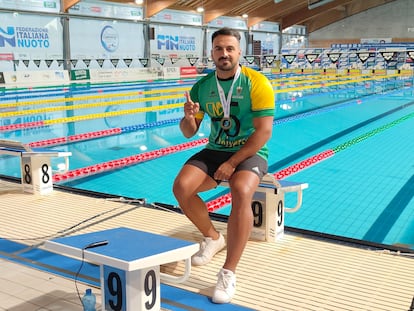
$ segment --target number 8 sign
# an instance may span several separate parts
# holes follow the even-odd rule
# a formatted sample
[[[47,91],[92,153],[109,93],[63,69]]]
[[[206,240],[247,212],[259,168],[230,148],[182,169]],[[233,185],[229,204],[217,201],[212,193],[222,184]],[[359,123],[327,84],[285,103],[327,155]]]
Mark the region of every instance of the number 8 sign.
[[[160,310],[160,277],[159,266],[133,271],[127,271],[104,265],[101,272],[101,285],[103,296],[102,298],[104,310],[119,311],[135,311]]]

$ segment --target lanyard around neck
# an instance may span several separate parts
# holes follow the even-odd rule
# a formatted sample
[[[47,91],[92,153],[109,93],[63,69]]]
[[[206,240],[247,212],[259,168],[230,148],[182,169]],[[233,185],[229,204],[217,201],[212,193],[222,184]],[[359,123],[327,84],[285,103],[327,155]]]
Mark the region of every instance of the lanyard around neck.
[[[217,75],[217,71],[215,76],[220,99],[223,108],[224,118],[228,119],[230,115],[230,109],[232,94],[235,83],[240,75],[241,69],[239,65],[233,80],[229,91],[226,98],[224,91],[220,84]]]

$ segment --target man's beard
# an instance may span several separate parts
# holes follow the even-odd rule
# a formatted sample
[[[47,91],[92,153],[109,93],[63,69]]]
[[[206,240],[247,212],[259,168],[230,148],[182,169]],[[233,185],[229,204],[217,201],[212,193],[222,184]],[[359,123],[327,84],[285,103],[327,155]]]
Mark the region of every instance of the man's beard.
[[[227,59],[219,59],[219,61],[216,65],[217,68],[223,71],[230,71],[234,69],[236,65],[232,63],[230,59],[226,58]],[[226,61],[223,65],[222,60],[224,60]]]

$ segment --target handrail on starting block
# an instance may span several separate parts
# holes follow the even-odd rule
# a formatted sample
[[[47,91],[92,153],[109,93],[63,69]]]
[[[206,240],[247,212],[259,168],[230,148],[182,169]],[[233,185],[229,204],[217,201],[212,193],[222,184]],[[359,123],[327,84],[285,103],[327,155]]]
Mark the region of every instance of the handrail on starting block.
[[[277,191],[279,189],[285,193],[292,192],[297,192],[297,199],[296,206],[291,208],[285,206],[284,209],[286,212],[293,213],[299,210],[302,205],[303,190],[308,188],[308,183],[292,182],[293,181],[277,180],[272,174],[266,174],[259,185],[260,188],[266,185],[274,186]]]

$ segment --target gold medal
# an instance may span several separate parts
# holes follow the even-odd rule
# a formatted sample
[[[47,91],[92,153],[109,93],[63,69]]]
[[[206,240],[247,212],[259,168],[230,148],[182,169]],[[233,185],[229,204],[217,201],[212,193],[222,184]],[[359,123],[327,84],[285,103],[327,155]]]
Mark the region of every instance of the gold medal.
[[[231,119],[227,117],[223,117],[221,120],[221,128],[225,130],[226,130],[230,129],[232,125],[232,121]]]

